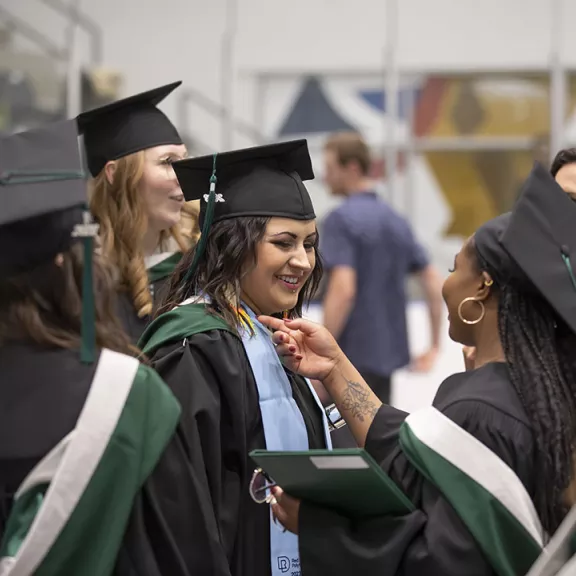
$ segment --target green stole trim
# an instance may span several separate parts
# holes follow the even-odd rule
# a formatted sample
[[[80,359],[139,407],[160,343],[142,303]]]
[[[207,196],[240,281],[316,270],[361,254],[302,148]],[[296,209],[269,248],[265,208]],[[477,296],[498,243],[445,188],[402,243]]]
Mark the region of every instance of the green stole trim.
[[[161,315],[149,324],[142,334],[138,343],[139,348],[149,357],[153,356],[158,349],[170,343],[182,341],[199,333],[215,330],[224,330],[238,337],[237,333],[221,318],[210,313],[206,304],[188,301]]]
[[[181,252],[175,252],[170,256],[147,269],[149,284],[152,284],[171,275],[177,265],[180,261],[183,255]]]
[[[8,519],[5,533],[0,550],[0,559],[15,557],[26,537],[43,503],[45,495],[49,487],[49,483],[42,483],[25,493],[19,498],[15,502]],[[0,574],[2,574],[1,565],[0,563]]]
[[[445,499],[451,504],[474,538],[498,576],[524,576],[543,550],[543,532],[532,502],[524,487],[513,471],[487,447],[436,409],[431,407],[409,415],[400,430],[400,444],[405,454],[418,471],[430,482],[439,489]]]
[[[124,355],[104,350],[97,365],[108,369],[100,380],[97,372],[76,429],[68,436],[30,473],[17,494],[0,548],[0,572],[2,576],[33,573],[37,576],[56,576],[64,574],[81,574],[85,576],[107,576],[112,574],[132,509],[134,498],[154,468],[175,431],[180,415],[180,406],[166,385],[153,370]],[[104,435],[97,424],[106,420],[105,411],[107,407],[112,411],[119,409],[119,417],[113,417]],[[85,471],[83,463],[96,450],[103,450],[92,471]],[[126,395],[113,389],[126,388],[121,376],[132,378]],[[100,387],[99,399],[91,404],[91,395]],[[90,428],[98,432],[94,435],[96,446],[91,446]],[[80,491],[77,501],[73,490]],[[123,373],[114,379],[113,374]]]

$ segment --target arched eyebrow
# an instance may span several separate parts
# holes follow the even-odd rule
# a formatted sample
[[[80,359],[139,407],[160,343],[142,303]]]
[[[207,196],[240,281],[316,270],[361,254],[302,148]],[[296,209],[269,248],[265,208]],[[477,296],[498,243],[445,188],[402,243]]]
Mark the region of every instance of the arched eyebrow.
[[[161,159],[173,156],[174,157],[175,157],[179,160],[183,160],[189,158],[189,154],[187,150],[186,149],[183,155],[181,155],[176,153],[172,151],[166,152],[157,157]]]
[[[275,237],[283,235],[287,235],[293,238],[293,239],[297,239],[298,235],[292,232],[288,231],[282,231],[271,235],[271,237]],[[307,240],[318,235],[317,231],[314,231],[306,236]]]

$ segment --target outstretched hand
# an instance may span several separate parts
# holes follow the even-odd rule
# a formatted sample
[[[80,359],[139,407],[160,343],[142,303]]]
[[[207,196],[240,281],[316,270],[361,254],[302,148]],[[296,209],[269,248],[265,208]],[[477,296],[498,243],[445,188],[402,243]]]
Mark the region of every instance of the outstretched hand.
[[[278,354],[282,359],[287,368],[306,377],[323,381],[332,371],[344,355],[333,337],[325,327],[304,319],[284,320],[266,316],[260,316],[258,321],[274,331],[272,338]]]

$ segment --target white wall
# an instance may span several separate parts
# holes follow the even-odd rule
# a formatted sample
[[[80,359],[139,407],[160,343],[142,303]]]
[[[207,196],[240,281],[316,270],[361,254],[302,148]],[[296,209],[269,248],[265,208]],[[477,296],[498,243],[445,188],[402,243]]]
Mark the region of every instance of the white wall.
[[[545,64],[549,43],[547,34],[550,0],[486,0],[479,2],[472,0],[399,0],[398,30],[400,63],[406,66],[421,67],[483,65],[492,66]],[[380,0],[294,0],[289,3],[290,8],[280,9],[280,2],[267,0],[241,0],[246,35],[260,27],[264,28],[261,38],[267,50],[261,50],[257,43],[245,37],[240,50],[245,67],[324,67],[331,68],[352,67],[375,68],[380,66],[386,19],[386,2]],[[283,26],[271,24],[281,19]]]
[[[382,63],[386,15],[385,0],[236,0],[238,8],[238,26],[235,43],[235,114],[250,121],[254,115],[254,83],[252,73],[259,70],[378,69]],[[101,25],[105,39],[104,64],[121,70],[126,76],[125,90],[127,94],[180,78],[188,86],[199,88],[212,98],[219,100],[221,39],[225,23],[226,0],[171,0],[166,2],[147,0],[81,0],[82,9]],[[467,67],[546,66],[550,47],[549,29],[552,0],[400,0],[398,17],[399,59],[401,66],[412,69]],[[40,0],[0,0],[0,4],[52,36],[55,41],[62,42],[65,28],[62,20],[45,8]],[[576,66],[576,38],[569,23],[576,21],[576,2],[564,0],[565,52],[567,62]],[[194,129],[206,141],[216,147],[220,145],[217,125],[196,114]],[[175,113],[175,102],[173,98],[164,105],[168,113]],[[87,56],[87,40],[80,35],[79,45],[82,52]]]

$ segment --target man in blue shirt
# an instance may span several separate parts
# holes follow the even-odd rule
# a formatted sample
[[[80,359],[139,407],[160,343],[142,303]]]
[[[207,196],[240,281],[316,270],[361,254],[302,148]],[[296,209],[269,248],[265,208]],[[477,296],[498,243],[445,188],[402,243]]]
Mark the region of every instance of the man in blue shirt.
[[[353,133],[338,133],[329,138],[325,146],[325,180],[334,195],[345,197],[343,203],[327,216],[321,229],[321,251],[329,277],[323,303],[325,325],[335,337],[339,344],[373,390],[384,403],[389,403],[391,377],[394,372],[410,363],[406,316],[407,299],[405,285],[408,275],[416,274],[421,283],[429,309],[431,332],[429,350],[413,363],[414,370],[426,371],[431,368],[438,354],[442,308],[441,283],[438,273],[430,263],[424,250],[417,242],[408,223],[377,195],[369,175],[371,161],[368,147],[359,134]]]

